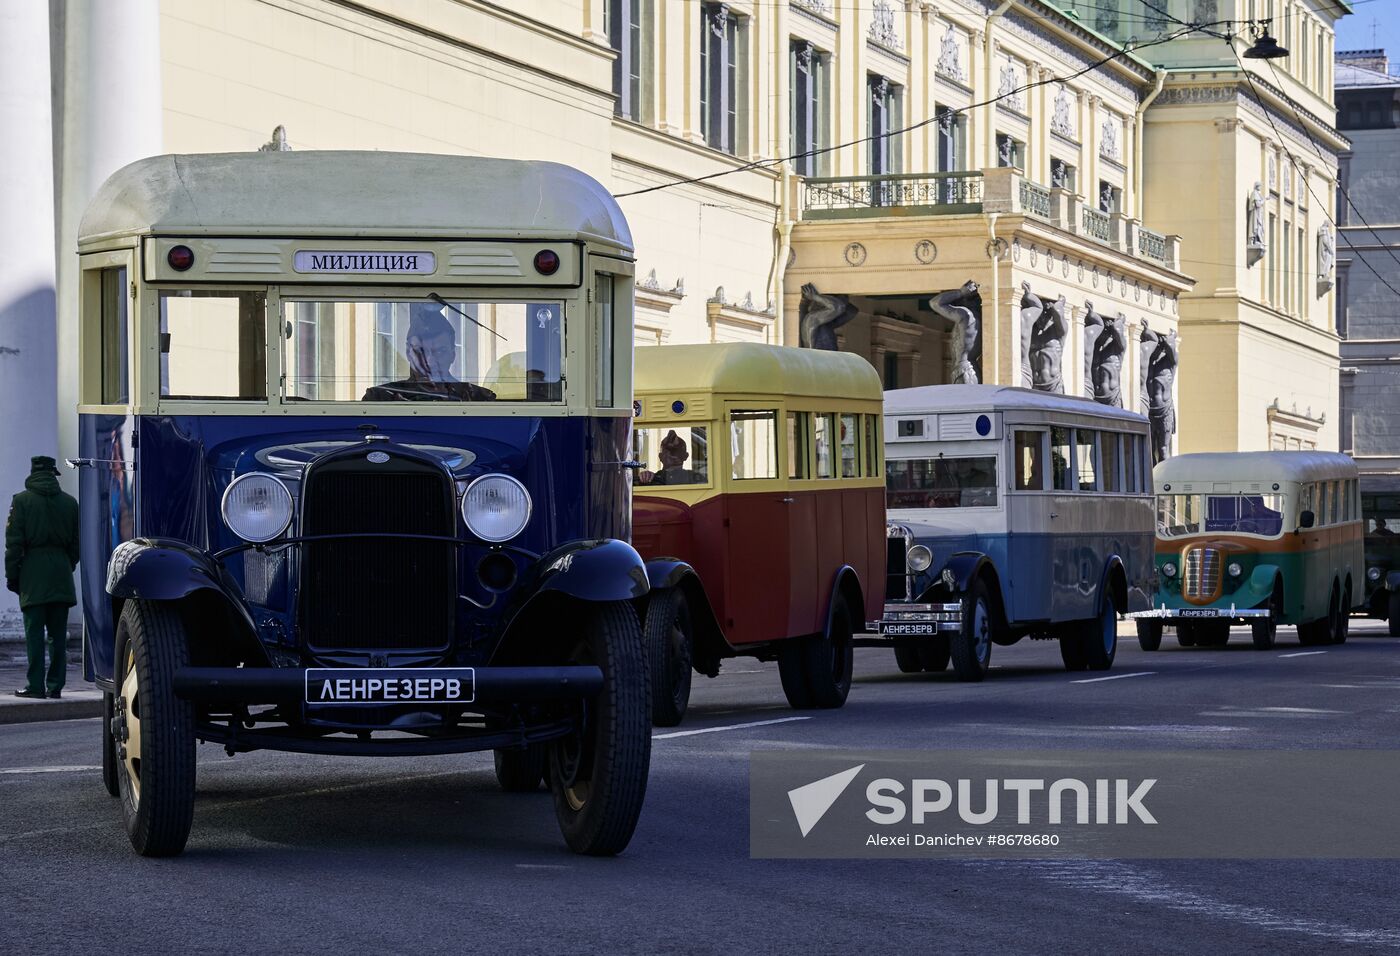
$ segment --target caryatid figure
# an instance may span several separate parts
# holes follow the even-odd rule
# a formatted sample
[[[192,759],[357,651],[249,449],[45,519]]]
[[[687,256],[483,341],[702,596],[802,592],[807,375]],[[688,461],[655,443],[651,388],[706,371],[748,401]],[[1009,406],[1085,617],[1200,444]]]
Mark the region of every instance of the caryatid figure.
[[[1063,373],[1064,345],[1068,330],[1066,315],[1066,299],[1062,294],[1054,303],[1046,306],[1032,328],[1030,348],[1030,360],[1032,375],[1032,386],[1035,390],[1064,394]]]
[[[1085,301],[1083,352],[1084,357],[1083,368],[1083,392],[1086,397],[1094,398],[1096,394],[1093,373],[1093,361],[1096,340],[1104,330],[1104,319],[1095,311],[1091,301]]]
[[[1176,431],[1176,416],[1174,404],[1173,385],[1178,363],[1177,335],[1174,331],[1168,335],[1158,335],[1156,346],[1152,354],[1148,371],[1147,384],[1149,403],[1148,411],[1155,465],[1170,456],[1171,440]]]
[[[941,293],[931,301],[930,306],[934,312],[954,322],[953,346],[956,351],[953,375],[953,384],[979,384],[981,380],[982,354],[981,303],[978,283],[969,280],[959,288]]]
[[[1123,407],[1121,373],[1127,346],[1127,317],[1121,312],[1113,319],[1108,321],[1095,341],[1092,366],[1093,397],[1099,403],[1115,407]]]
[[[1029,282],[1023,281],[1021,285],[1023,292],[1021,303],[1021,358],[1022,384],[1029,389],[1034,383],[1030,355],[1033,330],[1044,310],[1043,301],[1032,292]]]
[[[1157,346],[1158,334],[1151,330],[1145,318],[1141,322],[1141,333],[1139,349],[1139,372],[1138,411],[1145,416],[1149,415],[1149,402],[1147,384],[1148,376],[1152,358]]]

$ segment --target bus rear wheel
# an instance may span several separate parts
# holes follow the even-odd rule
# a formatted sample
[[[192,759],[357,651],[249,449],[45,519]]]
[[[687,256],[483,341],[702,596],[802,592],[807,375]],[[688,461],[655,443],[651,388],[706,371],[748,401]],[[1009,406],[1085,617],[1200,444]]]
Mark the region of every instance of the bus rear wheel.
[[[1334,619],[1332,634],[1332,643],[1339,645],[1345,643],[1349,634],[1351,599],[1349,587],[1343,594]]]
[[[647,604],[644,627],[644,638],[647,649],[650,671],[652,706],[652,721],[655,726],[669,727],[678,725],[685,715],[692,684],[693,636],[692,617],[684,594],[680,589],[672,588],[658,591]]]
[[[1116,656],[1117,640],[1117,610],[1111,591],[1106,591],[1103,596],[1102,608],[1099,617],[1084,633],[1084,656],[1088,670],[1110,670]]]
[[[853,630],[850,612],[844,597],[838,594],[834,599],[828,633],[785,641],[779,657],[779,670],[783,689],[790,705],[796,709],[825,708],[840,708],[845,702],[851,686],[853,662]]]

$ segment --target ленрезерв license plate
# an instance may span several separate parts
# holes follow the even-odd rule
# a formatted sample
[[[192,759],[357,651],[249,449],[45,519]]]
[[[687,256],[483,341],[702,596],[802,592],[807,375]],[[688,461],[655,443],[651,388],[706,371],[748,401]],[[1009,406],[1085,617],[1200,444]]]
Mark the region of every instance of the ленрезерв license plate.
[[[312,668],[306,671],[305,687],[306,701],[313,704],[425,703],[451,704],[473,702],[475,686],[474,668]]]

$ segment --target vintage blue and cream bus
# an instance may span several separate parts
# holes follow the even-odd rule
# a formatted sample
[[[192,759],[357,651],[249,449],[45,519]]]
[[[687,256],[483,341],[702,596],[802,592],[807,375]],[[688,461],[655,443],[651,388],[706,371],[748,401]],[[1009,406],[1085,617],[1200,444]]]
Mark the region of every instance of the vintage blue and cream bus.
[[[1025,637],[1058,640],[1066,669],[1109,669],[1116,655],[1119,614],[1148,607],[1153,585],[1153,507],[1147,421],[1143,416],[1088,400],[1004,386],[952,385],[893,390],[884,393],[888,531],[888,586],[883,619],[869,624],[881,643],[893,645],[900,671],[943,671],[950,659],[960,680],[981,680],[988,671],[992,644],[1010,645]]]
[[[635,603],[648,593],[647,571],[630,542],[629,434],[631,413],[633,252],[627,223],[608,191],[584,173],[553,163],[378,152],[252,153],[154,156],[116,171],[92,200],[81,225],[80,495],[87,676],[104,692],[103,775],[138,853],[178,854],[191,831],[198,740],[235,753],[263,749],[334,755],[419,755],[494,750],[498,780],[507,791],[535,791],[547,780],[565,842],[578,853],[613,854],[626,847],[641,809],[650,755],[650,694]]]

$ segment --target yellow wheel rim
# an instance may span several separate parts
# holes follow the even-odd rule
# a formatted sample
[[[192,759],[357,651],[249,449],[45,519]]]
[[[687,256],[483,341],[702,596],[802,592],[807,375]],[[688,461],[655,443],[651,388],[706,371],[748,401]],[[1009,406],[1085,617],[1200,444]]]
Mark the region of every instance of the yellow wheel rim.
[[[126,673],[121,686],[120,695],[125,728],[124,755],[123,763],[133,796],[138,803],[140,798],[141,732],[141,723],[138,705],[138,685],[134,655],[134,651],[128,646]]]

